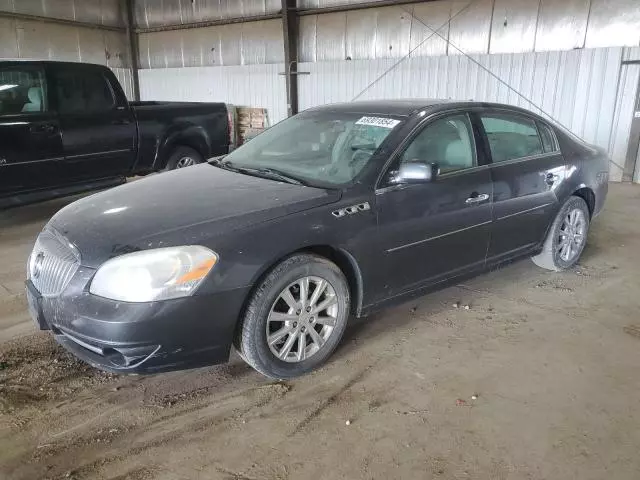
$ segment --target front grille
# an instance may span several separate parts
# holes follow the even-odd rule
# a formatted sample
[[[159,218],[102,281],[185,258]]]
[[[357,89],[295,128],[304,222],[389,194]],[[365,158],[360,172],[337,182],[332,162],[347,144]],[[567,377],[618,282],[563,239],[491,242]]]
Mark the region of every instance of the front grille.
[[[77,250],[63,237],[50,229],[45,229],[38,237],[28,263],[28,277],[42,296],[57,296],[64,290],[77,270],[80,264],[80,258]]]

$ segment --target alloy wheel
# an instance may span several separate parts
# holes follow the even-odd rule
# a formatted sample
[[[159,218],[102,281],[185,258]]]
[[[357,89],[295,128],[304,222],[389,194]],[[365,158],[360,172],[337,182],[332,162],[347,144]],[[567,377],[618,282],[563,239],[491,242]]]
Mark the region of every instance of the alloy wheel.
[[[176,165],[176,168],[183,168],[194,165],[196,161],[191,157],[187,156],[179,159]]]
[[[560,258],[566,262],[570,262],[576,258],[580,253],[584,245],[586,238],[587,223],[584,212],[578,208],[574,208],[568,212],[561,226],[558,236],[557,252]]]
[[[337,323],[338,312],[338,301],[334,287],[327,280],[314,276],[306,276],[290,284],[280,292],[270,311],[267,321],[266,330],[266,337],[271,352],[282,361],[294,363],[302,361],[316,354],[323,346],[332,334]]]

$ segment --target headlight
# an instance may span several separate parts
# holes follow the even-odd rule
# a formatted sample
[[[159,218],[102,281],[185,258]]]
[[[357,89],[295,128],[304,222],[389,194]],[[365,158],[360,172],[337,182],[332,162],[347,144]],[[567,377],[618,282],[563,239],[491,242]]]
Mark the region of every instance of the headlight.
[[[133,302],[145,302],[177,298],[191,295],[216,263],[218,258],[214,252],[202,246],[183,246],[156,249],[126,254],[109,260],[99,268],[90,285],[90,293],[118,301]]]

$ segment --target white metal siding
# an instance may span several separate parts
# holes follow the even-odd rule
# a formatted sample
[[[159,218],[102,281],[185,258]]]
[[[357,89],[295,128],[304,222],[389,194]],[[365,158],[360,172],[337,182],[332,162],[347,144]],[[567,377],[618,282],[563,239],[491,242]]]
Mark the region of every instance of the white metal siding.
[[[478,55],[471,57],[542,109],[535,107],[470,60],[462,56],[415,57],[405,60],[383,77],[362,95],[361,99],[390,98],[442,98],[492,101],[518,105],[550,116],[587,141],[607,149],[613,159],[611,180],[620,180],[622,172],[616,165],[624,166],[639,68],[632,66],[621,67],[622,59],[640,59],[640,48],[577,49],[573,51],[489,55]],[[286,95],[282,64],[220,67],[201,67],[142,70],[140,74],[142,99],[149,100],[219,101],[265,107],[273,124],[286,117]],[[380,59],[303,63],[298,68],[311,74],[299,76],[300,109],[304,109],[321,104],[350,101],[396,63],[397,59]]]
[[[225,102],[234,104],[268,108],[271,124],[286,117],[285,77],[277,74],[284,71],[284,64],[268,64],[264,65],[230,66],[222,67],[198,67],[163,69],[148,69],[139,71],[141,96],[143,100],[154,100],[212,102]]]
[[[608,48],[553,52],[472,56],[474,60],[488,69],[514,89],[510,89],[469,59],[459,56],[420,57],[407,59],[383,77],[362,95],[360,99],[393,98],[442,98],[499,102],[517,105],[549,116],[571,130],[580,137],[609,151],[615,164],[624,165],[633,102],[620,101],[620,95],[635,95],[635,76],[628,74],[621,83],[621,62],[624,52],[622,48]],[[305,63],[300,65],[300,71],[310,71],[311,75],[299,77],[300,108],[304,109],[317,105],[351,100],[397,62],[392,59]],[[611,175],[613,180],[620,180],[622,171],[612,163]],[[640,52],[636,47],[624,54],[625,58]]]
[[[124,19],[120,0],[1,0],[0,5],[0,10],[14,13],[31,15],[66,20],[72,20],[107,26],[124,26]]]
[[[115,68],[124,68],[129,66],[128,52],[126,34],[119,32],[37,21],[0,18],[0,58],[21,58],[44,59],[67,61],[78,61],[103,64]]]
[[[640,0],[473,0],[440,0],[431,2],[300,16],[299,59],[306,62],[352,59],[400,58],[406,55],[418,56],[459,55],[459,49],[468,54],[505,53],[570,50],[586,47],[637,46],[640,41]],[[284,61],[281,19],[248,22],[240,25],[214,26],[185,30],[144,33],[140,35],[141,55],[140,62],[141,68],[154,68],[279,63]],[[247,18],[279,12],[280,2],[271,0],[201,0],[197,2],[174,0],[140,0],[137,4],[137,18],[141,26],[178,25],[200,21]],[[349,3],[336,0],[310,0],[300,3],[301,7],[325,7]]]

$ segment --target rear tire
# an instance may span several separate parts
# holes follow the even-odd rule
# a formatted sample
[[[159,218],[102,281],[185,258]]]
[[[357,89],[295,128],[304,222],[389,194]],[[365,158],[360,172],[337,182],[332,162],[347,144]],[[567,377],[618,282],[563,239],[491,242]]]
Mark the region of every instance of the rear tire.
[[[241,357],[256,370],[266,376],[276,379],[287,379],[296,377],[316,369],[325,362],[339,344],[345,329],[350,309],[350,296],[347,282],[341,270],[334,264],[323,257],[307,254],[298,254],[288,258],[275,267],[267,276],[251,297],[234,343]]]
[[[193,148],[184,146],[177,146],[169,157],[165,170],[172,170],[180,168],[183,168],[201,163],[203,163],[204,160],[201,154]]]
[[[565,203],[558,213],[548,233],[543,245],[542,253],[532,257],[532,261],[540,267],[553,271],[561,271],[572,267],[577,263],[585,247],[590,223],[590,214],[587,204],[581,197],[571,196]]]

